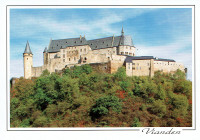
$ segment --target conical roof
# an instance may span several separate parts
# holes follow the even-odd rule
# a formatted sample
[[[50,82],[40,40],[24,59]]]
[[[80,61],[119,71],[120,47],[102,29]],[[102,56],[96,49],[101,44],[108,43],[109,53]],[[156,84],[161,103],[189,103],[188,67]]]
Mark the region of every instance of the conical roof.
[[[29,44],[28,40],[26,46],[24,53],[31,54],[32,54]]]

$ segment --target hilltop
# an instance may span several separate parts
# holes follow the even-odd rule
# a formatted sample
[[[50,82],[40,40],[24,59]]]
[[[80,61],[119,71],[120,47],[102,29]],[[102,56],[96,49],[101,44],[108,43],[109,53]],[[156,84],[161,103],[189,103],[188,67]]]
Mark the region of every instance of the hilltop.
[[[49,73],[46,69],[39,78],[25,79],[22,77],[12,86],[10,96],[10,121],[11,127],[192,127],[192,82],[185,79],[185,74],[179,70],[174,74],[165,74],[160,72],[156,72],[153,78],[147,76],[139,77],[127,77],[126,74],[125,68],[121,67],[116,73],[112,74],[102,73],[94,69],[89,65],[84,65],[80,66],[76,66],[71,69],[66,69],[61,73]]]

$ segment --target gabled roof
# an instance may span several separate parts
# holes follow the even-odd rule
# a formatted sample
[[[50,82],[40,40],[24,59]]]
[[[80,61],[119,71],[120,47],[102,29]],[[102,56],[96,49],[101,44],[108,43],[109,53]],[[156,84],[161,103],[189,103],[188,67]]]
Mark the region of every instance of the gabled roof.
[[[32,54],[29,44],[28,40],[26,46],[24,53],[31,54]]]

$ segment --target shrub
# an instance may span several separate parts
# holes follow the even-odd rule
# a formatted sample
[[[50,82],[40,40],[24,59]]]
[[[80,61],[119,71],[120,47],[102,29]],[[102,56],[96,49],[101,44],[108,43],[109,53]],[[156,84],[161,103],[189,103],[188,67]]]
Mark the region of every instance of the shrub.
[[[159,100],[156,100],[150,108],[150,111],[154,114],[160,116],[158,117],[163,117],[166,113],[167,109],[165,103],[164,105],[163,101]]]
[[[157,99],[161,99],[162,100],[166,98],[166,94],[164,89],[162,85],[160,84],[159,83],[157,93],[155,95],[156,100]]]
[[[94,118],[98,118],[102,116],[102,115],[106,115],[109,111],[109,109],[112,109],[112,111],[120,113],[118,112],[120,112],[122,107],[121,106],[121,102],[120,104],[119,98],[118,98],[115,96],[106,96],[104,97],[100,97],[100,98],[96,100],[96,104],[91,108],[91,112],[90,115]]]
[[[119,67],[117,71],[114,75],[114,77],[118,80],[124,80],[126,77],[126,69],[124,67],[120,67],[120,69]]]
[[[135,116],[132,124],[131,127],[141,127],[142,126],[138,118],[136,117]]]
[[[42,127],[46,126],[47,128],[48,124],[48,121],[46,117],[45,116],[41,116],[37,118],[33,123],[33,127]]]

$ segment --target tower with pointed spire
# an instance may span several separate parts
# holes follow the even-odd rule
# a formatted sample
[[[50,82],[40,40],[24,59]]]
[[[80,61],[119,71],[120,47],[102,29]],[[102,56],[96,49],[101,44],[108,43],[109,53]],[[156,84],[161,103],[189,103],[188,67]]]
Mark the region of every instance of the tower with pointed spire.
[[[123,26],[122,25],[121,36],[124,36]]]
[[[32,69],[33,63],[32,59],[33,55],[30,48],[28,40],[27,42],[24,53],[23,52],[24,64],[24,78],[26,79],[30,79],[32,76]]]

